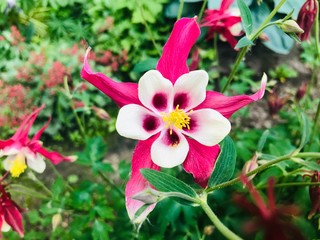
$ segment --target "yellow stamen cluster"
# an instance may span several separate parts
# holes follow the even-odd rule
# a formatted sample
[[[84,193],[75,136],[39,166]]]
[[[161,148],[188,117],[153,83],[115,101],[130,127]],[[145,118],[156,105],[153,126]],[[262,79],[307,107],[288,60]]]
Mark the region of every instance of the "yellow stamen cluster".
[[[191,118],[181,109],[179,109],[179,105],[177,105],[175,109],[168,114],[165,114],[165,112],[162,116],[163,121],[166,123],[166,128],[170,128],[170,134],[172,134],[172,132],[173,126],[174,128],[182,130],[180,129],[187,128],[189,131],[190,129],[190,120]]]
[[[23,155],[19,154],[18,154],[16,158],[14,159],[12,164],[10,170],[12,177],[18,177],[24,172],[27,167],[27,165],[25,163],[25,159]]]

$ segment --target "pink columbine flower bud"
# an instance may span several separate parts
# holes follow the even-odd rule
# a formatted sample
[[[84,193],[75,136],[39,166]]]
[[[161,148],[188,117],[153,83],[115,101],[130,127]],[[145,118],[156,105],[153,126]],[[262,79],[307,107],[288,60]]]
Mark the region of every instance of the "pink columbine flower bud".
[[[320,186],[310,186],[309,189],[309,194],[311,202],[311,210],[308,216],[309,219],[313,217],[317,212],[320,212]],[[312,176],[311,182],[320,182],[320,172],[316,171],[315,170]]]
[[[302,6],[298,15],[297,21],[298,25],[305,31],[303,33],[299,34],[299,37],[301,41],[305,41],[309,39],[310,38],[310,34],[313,24],[315,20],[318,9],[317,0],[307,0],[303,6]]]
[[[95,113],[99,118],[103,120],[110,121],[111,119],[110,115],[104,110],[95,106],[92,107],[92,108]]]
[[[308,84],[307,82],[303,82],[298,89],[296,93],[295,98],[297,101],[301,100],[304,96],[307,90]]]
[[[297,22],[291,19],[285,21],[280,24],[279,25],[279,26],[284,32],[289,33],[293,33],[300,34],[304,33],[304,31],[297,23]]]
[[[257,167],[258,169],[258,165],[257,158],[258,158],[257,154],[253,154],[255,155],[248,161],[244,164],[242,171],[243,174],[245,175],[250,172],[256,169]],[[248,177],[249,181],[250,181],[254,178],[256,174],[254,174]]]

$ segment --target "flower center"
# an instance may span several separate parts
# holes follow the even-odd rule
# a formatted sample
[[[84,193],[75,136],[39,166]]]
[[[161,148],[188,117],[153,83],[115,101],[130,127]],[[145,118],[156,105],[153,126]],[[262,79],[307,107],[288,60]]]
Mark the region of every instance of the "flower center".
[[[22,154],[18,154],[16,158],[13,161],[12,165],[10,169],[10,171],[12,175],[12,177],[19,177],[21,173],[23,173],[27,167],[26,163],[25,165],[25,160],[23,155]]]
[[[187,128],[189,131],[190,129],[190,122],[191,118],[181,109],[179,109],[179,105],[177,105],[175,109],[168,114],[163,113],[162,118],[163,120],[166,124],[166,128],[170,128],[170,135],[172,135],[172,130],[174,126],[176,129],[180,129]],[[192,112],[192,111],[193,110],[189,111]]]

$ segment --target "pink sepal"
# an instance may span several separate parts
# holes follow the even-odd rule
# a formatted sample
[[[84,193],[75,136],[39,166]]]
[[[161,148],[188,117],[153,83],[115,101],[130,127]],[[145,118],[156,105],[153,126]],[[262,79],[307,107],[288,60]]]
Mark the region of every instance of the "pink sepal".
[[[264,94],[266,85],[266,77],[263,77],[263,79],[261,82],[261,86],[260,88],[255,94],[251,95],[243,95],[233,96],[229,97],[217,92],[211,91],[207,91],[206,99],[198,106],[194,109],[210,108],[215,110],[219,112],[224,116],[228,118],[236,111],[252,102],[256,101],[262,98]]]
[[[196,21],[198,19],[196,18],[183,18],[179,20],[175,23],[174,27],[168,40],[163,48],[163,52],[158,62],[156,69],[161,72],[162,75],[173,83],[182,75],[189,72],[187,64],[187,59],[190,51],[200,34],[200,29]]]
[[[88,56],[91,49],[88,47],[84,60],[84,65],[81,72],[81,77],[93,85],[113,100],[120,107],[129,104],[136,104],[141,105],[140,101],[138,98],[138,85],[135,83],[128,83],[118,82],[114,81],[103,74],[99,72],[93,73],[88,63]]]
[[[145,204],[141,201],[130,198],[136,194],[142,191],[150,185],[146,180],[140,173],[140,169],[147,168],[156,170],[160,170],[160,168],[152,162],[150,154],[150,149],[152,144],[158,136],[158,135],[153,136],[148,139],[143,141],[139,141],[133,153],[132,162],[132,168],[131,177],[126,186],[125,194],[126,196],[126,206],[129,217],[134,223],[141,223],[145,220],[147,216],[154,208],[156,204],[153,204],[147,207],[139,216],[135,216],[136,212]]]
[[[57,152],[53,151],[49,151],[42,147],[38,145],[37,147],[36,145],[36,150],[32,148],[31,149],[32,151],[37,152],[42,155],[46,158],[50,160],[54,165],[58,164],[63,161],[72,161],[74,160],[70,157],[66,157],[62,155]]]
[[[190,173],[193,175],[195,182],[204,188],[207,186],[208,180],[211,174],[220,151],[220,146],[216,145],[211,147],[205,146],[194,140],[189,138],[187,138],[189,145],[190,149],[185,161],[184,160],[183,167],[186,172]]]

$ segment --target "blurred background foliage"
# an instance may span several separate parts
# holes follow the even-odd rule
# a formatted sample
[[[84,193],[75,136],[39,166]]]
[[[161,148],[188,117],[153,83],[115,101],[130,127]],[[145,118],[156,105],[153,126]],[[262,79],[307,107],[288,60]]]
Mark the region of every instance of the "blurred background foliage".
[[[23,182],[10,187],[10,191],[27,210],[24,219],[26,234],[25,239],[217,239],[223,239],[200,209],[180,204],[170,199],[160,202],[150,217],[150,222],[146,222],[140,229],[134,228],[129,221],[125,210],[123,192],[130,170],[130,154],[113,161],[108,153],[114,151],[131,151],[134,143],[118,139],[114,126],[118,109],[114,103],[93,87],[86,84],[80,76],[84,54],[88,45],[93,48],[90,58],[92,68],[105,74],[118,81],[137,81],[143,72],[155,67],[163,46],[169,35],[179,10],[180,1],[160,0],[116,0],[24,0],[8,1],[0,0],[0,7],[0,132],[0,138],[4,139],[12,134],[23,118],[36,107],[44,103],[47,107],[41,112],[39,126],[51,115],[53,120],[46,132],[46,141],[53,142],[60,148],[71,153],[77,152],[79,159],[77,163],[58,166],[60,173],[53,168],[47,170],[50,177],[39,178],[48,186],[50,194],[40,195],[37,202],[30,186],[42,191],[28,174]],[[288,153],[299,143],[303,128],[300,122],[299,109],[303,108],[310,113],[318,98],[312,96],[299,102],[295,96],[302,79],[287,91],[286,82],[300,77],[298,72],[284,63],[269,69],[270,81],[269,90],[276,88],[277,92],[271,91],[273,98],[251,111],[247,108],[236,114],[232,119],[234,127],[232,134],[237,146],[238,158],[236,176],[257,150],[257,145],[265,128],[269,128],[269,133],[261,152],[277,156]],[[205,40],[206,29],[202,29],[203,33],[198,41],[199,68],[207,70],[210,76],[209,88],[218,90],[224,83],[236,52],[223,42],[215,49],[213,42]],[[309,221],[306,217],[311,207],[307,187],[277,188],[277,203],[296,203],[301,209],[301,215],[293,220],[310,239],[318,236],[319,214]],[[226,225],[242,233],[242,222],[251,217],[232,202],[231,197],[235,191],[245,192],[241,185],[214,192],[209,198],[213,207]],[[274,176],[277,182],[303,181],[306,171],[318,171],[320,166],[309,161],[303,166],[295,162],[286,163],[269,169],[254,179],[254,183],[265,192],[267,176]],[[234,82],[229,89],[229,94],[250,92],[257,88],[256,80],[262,74],[242,63]],[[295,43],[277,28],[265,31],[270,41],[260,41],[276,53],[288,54]],[[260,1],[246,0],[252,11],[255,25],[259,24],[279,0]],[[203,0],[185,0],[182,16],[199,15]],[[302,43],[301,58],[309,72],[315,61],[310,43]],[[287,3],[280,9],[279,18],[288,13],[295,7],[295,17],[303,1],[294,0]],[[309,151],[319,151],[319,133],[304,147]],[[175,168],[170,173],[192,184],[190,176]],[[220,1],[210,0],[207,7],[212,8],[219,6]],[[4,235],[10,239],[19,239],[17,233],[10,232]],[[262,235],[258,234],[245,239],[262,239]],[[315,129],[310,116],[308,126]],[[83,126],[79,127],[79,119]]]

